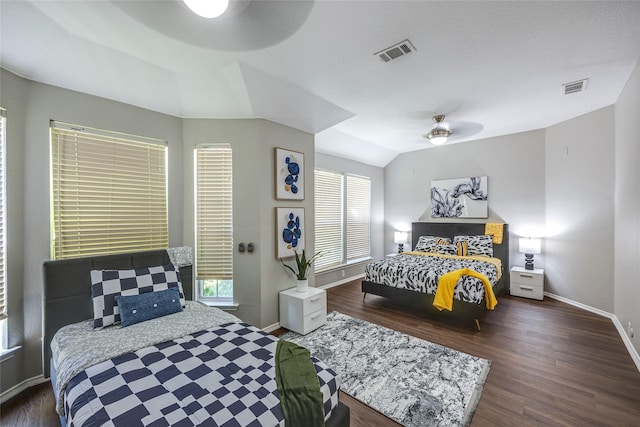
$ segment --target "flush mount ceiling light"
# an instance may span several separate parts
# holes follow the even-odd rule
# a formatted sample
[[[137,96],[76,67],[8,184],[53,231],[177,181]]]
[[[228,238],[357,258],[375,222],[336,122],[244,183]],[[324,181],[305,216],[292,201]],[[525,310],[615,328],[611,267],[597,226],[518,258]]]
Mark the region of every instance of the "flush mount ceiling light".
[[[229,5],[229,0],[183,0],[186,5],[195,13],[200,16],[206,18],[214,18],[218,17],[224,13],[227,9]]]
[[[452,132],[445,128],[442,123],[445,119],[445,115],[437,115],[433,117],[433,121],[437,124],[435,126],[426,136],[432,144],[437,145],[441,145],[445,143]]]

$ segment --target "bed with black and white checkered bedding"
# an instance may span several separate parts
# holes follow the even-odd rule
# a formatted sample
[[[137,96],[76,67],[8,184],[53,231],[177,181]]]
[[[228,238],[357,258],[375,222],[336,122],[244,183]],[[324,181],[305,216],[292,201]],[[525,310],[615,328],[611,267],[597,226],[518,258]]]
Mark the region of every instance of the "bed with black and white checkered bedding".
[[[94,329],[92,320],[71,324],[59,329],[51,341],[54,391],[58,413],[65,418],[67,426],[120,425],[180,425],[179,420],[184,418],[183,425],[199,425],[198,419],[219,407],[214,415],[206,416],[201,425],[283,425],[277,390],[273,357],[277,339],[254,327],[244,324],[237,316],[187,300],[184,311],[125,327],[118,325]],[[327,419],[338,404],[339,377],[321,362],[313,360],[321,382]]]
[[[489,258],[439,255],[433,254],[421,254],[403,253],[380,261],[368,264],[365,268],[365,281],[371,282],[387,286],[405,289],[430,294],[435,294],[437,289],[440,276],[452,271],[464,268],[468,268],[486,276],[494,287],[498,281],[501,272],[495,264],[501,261],[491,257],[492,263]],[[484,301],[484,286],[481,280],[470,276],[462,276],[454,289],[454,299],[465,302],[480,304]]]
[[[89,367],[72,378],[65,389],[64,403],[68,426],[234,426],[284,426],[284,417],[281,409],[275,378],[275,354],[277,338],[245,323],[234,322],[214,327],[179,338],[122,354]],[[326,421],[338,403],[339,376],[321,361],[312,358],[321,385]]]

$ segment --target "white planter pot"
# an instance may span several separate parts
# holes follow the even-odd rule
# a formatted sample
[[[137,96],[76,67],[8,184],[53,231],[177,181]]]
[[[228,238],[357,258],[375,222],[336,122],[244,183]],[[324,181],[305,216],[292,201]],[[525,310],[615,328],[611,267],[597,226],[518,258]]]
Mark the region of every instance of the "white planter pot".
[[[308,279],[305,279],[301,280],[297,280],[296,283],[296,291],[299,292],[303,293],[308,291]]]

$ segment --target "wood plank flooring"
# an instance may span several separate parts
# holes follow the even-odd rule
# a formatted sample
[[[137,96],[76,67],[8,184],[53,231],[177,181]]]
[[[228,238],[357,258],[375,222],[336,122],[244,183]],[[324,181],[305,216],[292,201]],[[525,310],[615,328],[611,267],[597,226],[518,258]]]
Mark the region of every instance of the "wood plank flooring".
[[[615,328],[610,320],[549,298],[537,301],[501,295],[495,311],[486,314],[481,321],[482,331],[478,333],[471,321],[454,322],[422,314],[419,308],[400,305],[381,297],[368,295],[363,303],[359,281],[328,289],[328,311],[336,311],[493,361],[479,405],[473,417],[471,426],[640,426],[640,375]],[[32,388],[1,406],[0,411],[0,426],[58,426],[50,385],[44,384]],[[395,422],[343,393],[340,399],[351,407],[351,426],[398,426]]]

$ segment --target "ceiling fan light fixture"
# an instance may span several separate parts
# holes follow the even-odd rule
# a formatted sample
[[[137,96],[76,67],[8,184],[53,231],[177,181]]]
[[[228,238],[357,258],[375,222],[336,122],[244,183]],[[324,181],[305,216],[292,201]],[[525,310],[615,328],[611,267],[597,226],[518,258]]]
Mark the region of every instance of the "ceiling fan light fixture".
[[[444,115],[437,115],[433,117],[433,121],[437,124],[426,136],[433,145],[442,145],[447,142],[448,137],[453,133],[447,129],[440,127],[440,123],[442,123],[445,117]]]
[[[435,136],[431,135],[433,136],[428,136],[429,141],[434,145],[442,145],[447,142],[448,136],[448,135]]]
[[[229,0],[183,0],[184,3],[196,14],[202,17],[207,18],[214,18],[218,17],[224,13],[227,9],[229,5]]]

